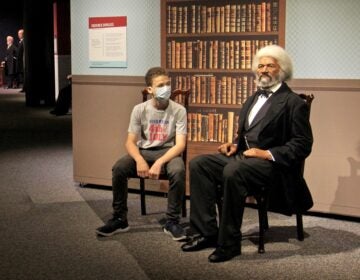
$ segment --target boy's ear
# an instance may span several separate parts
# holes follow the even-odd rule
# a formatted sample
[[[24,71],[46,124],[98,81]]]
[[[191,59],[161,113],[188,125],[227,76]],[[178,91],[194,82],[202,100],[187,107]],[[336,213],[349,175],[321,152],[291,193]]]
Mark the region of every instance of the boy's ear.
[[[154,95],[154,88],[150,86],[148,87],[147,88],[148,93],[152,95],[153,97]]]

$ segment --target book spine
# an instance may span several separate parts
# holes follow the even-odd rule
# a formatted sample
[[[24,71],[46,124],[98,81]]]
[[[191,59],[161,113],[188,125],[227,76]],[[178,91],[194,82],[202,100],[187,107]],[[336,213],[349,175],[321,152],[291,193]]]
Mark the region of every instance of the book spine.
[[[272,3],[272,10],[271,8],[272,16],[272,21],[271,19],[272,25],[272,31],[277,32],[278,30],[278,21],[279,9],[278,2],[277,0],[273,0]]]
[[[214,142],[214,114],[212,113],[208,113],[208,141],[210,142]]]
[[[177,12],[177,28],[176,26],[177,32],[178,34],[182,34],[183,28],[182,30],[183,24],[183,7],[179,6],[181,7],[178,7]]]
[[[166,23],[166,33],[169,34],[171,33],[171,18],[172,20],[171,14],[171,10],[172,8],[169,4],[167,7]]]
[[[231,77],[231,104],[236,105],[237,103],[236,104],[237,90],[237,79],[235,77]]]
[[[176,6],[172,6],[171,9],[171,33],[176,33],[177,29],[177,8]]]
[[[236,80],[237,78],[236,89],[236,104],[240,105],[241,103],[242,105],[242,77],[237,77]]]
[[[225,32],[225,8],[226,7],[222,6],[220,8],[220,23],[221,21],[220,28],[220,32],[223,33]]]
[[[217,33],[221,32],[221,9],[218,5],[216,8],[215,6],[215,32]]]
[[[183,24],[182,33],[187,34],[188,32],[188,7],[186,6],[184,7],[183,8]]]
[[[219,142],[223,142],[224,141],[223,124],[223,114],[220,113],[219,112],[217,121],[218,125],[218,131],[219,129],[217,141]]]
[[[233,70],[235,68],[234,63],[235,65],[234,51],[235,53],[235,48],[234,44],[235,46],[234,40],[230,40],[229,45],[229,69]]]
[[[228,105],[232,104],[232,91],[231,82],[231,78],[232,77],[228,76],[226,78],[226,103],[224,104],[230,104]]]
[[[216,78],[217,77],[214,76],[210,77],[210,104],[216,104]]]
[[[201,123],[202,119],[202,115],[203,114],[200,113],[196,114],[197,118],[197,141],[201,141],[202,130]]]
[[[191,130],[192,128],[191,135],[191,141],[197,142],[197,113],[192,113],[191,116]]]
[[[198,5],[196,7],[196,33],[199,33],[197,34],[201,33],[201,27],[202,29],[201,20],[201,7],[202,6]]]
[[[187,46],[186,42],[181,42],[180,45],[180,68],[185,69],[187,68]]]
[[[205,6],[201,6],[201,29],[200,33],[206,33],[207,29],[207,7]]]
[[[230,32],[236,32],[236,5],[232,4],[234,5],[230,5]]]
[[[187,140],[190,141],[192,140],[192,113],[187,113]]]
[[[191,69],[193,68],[193,43],[192,41],[188,41],[187,43],[186,41],[186,68]]]
[[[221,104],[226,104],[227,100],[226,97],[227,87],[226,83],[227,79],[226,81],[226,76],[222,76],[221,79]]]
[[[218,69],[218,53],[219,45],[218,47],[219,43],[218,40],[214,40],[213,43],[213,69]]]
[[[196,5],[191,5],[191,33],[194,34],[196,33]]]
[[[175,40],[172,40],[171,43],[171,68],[174,69],[175,69],[176,57],[176,44]]]
[[[211,33],[212,31],[212,11],[211,7],[206,7],[206,31],[207,33]]]
[[[248,82],[248,78],[247,76],[243,76],[242,79],[242,92],[241,97],[242,95],[242,99],[241,103],[244,104],[247,99],[248,93],[248,88],[247,84]]]
[[[222,98],[221,91],[222,93],[222,83],[221,79],[216,79],[216,104],[221,104]]]
[[[166,67],[168,68],[172,68],[171,64],[172,60],[171,47],[171,41],[169,41],[167,42],[166,51]]]
[[[227,134],[227,141],[228,143],[232,143],[233,142],[234,120],[234,112],[230,111],[227,114],[228,121]]]
[[[229,5],[225,5],[225,33],[231,32],[230,31],[230,5],[228,4]]]

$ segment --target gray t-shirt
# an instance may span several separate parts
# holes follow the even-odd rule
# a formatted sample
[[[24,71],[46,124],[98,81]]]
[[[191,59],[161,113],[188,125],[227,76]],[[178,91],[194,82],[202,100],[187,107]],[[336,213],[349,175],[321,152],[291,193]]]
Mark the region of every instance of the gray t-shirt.
[[[130,119],[128,132],[137,134],[140,140],[137,143],[138,147],[144,149],[160,147],[170,147],[174,145],[176,135],[179,134],[187,135],[187,117],[185,108],[181,105],[171,100],[170,99],[168,107],[164,110],[158,110],[152,105],[153,100],[151,99],[139,104],[134,107]]]

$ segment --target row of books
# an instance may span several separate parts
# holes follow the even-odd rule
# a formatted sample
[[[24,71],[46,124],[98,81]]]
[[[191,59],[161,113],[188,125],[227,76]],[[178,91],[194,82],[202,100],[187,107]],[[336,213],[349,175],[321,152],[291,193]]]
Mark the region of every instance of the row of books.
[[[278,17],[279,9],[277,0],[271,0],[269,1],[254,1],[251,3],[236,4],[236,3],[216,6],[199,4],[181,5],[167,5],[167,33],[170,34],[223,33],[236,32],[278,32]]]
[[[199,142],[217,142],[222,143],[229,142],[233,142],[234,138],[237,134],[239,118],[232,110],[224,114],[222,113],[188,113],[187,117],[188,119],[187,126],[187,137],[188,141]]]
[[[231,76],[227,75],[217,76],[210,74],[200,75],[180,75],[170,76],[172,89],[180,89],[184,90],[191,89],[191,93],[189,99],[189,104],[213,104],[236,105],[243,104],[250,95],[255,92],[256,86],[254,75],[241,75]]]
[[[233,70],[237,69],[242,70],[247,70],[251,69],[252,61],[253,57],[259,49],[265,46],[278,43],[276,39],[272,40],[205,40],[185,41],[171,40],[167,42],[167,48],[166,52],[167,56],[167,68],[176,69],[210,69]]]

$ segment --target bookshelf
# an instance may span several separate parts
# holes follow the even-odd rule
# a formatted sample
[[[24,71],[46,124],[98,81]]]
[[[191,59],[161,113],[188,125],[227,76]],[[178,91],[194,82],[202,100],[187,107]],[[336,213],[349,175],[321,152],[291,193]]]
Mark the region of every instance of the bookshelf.
[[[255,91],[254,77],[251,71],[252,58],[258,49],[269,44],[276,44],[284,46],[285,30],[285,0],[236,0],[161,0],[161,64],[168,70],[171,80],[172,88],[191,89],[190,104],[188,115],[188,160],[199,154],[215,152],[218,145],[224,142],[232,142],[236,136],[239,110],[248,97]]]

